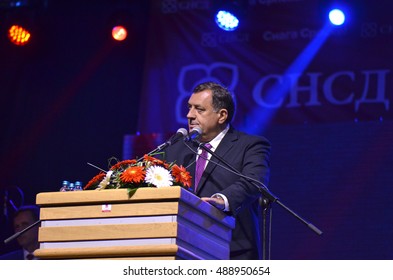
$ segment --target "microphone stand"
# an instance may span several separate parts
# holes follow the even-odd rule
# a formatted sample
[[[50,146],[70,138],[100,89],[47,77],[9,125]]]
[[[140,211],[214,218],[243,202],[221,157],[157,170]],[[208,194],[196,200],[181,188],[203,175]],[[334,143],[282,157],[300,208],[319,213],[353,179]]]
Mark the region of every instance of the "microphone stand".
[[[8,238],[4,240],[4,244],[6,244],[13,240],[17,238],[21,235],[35,226],[41,222],[41,220],[37,220],[37,221],[20,231],[18,232],[17,232]]]
[[[183,128],[179,128],[181,129],[178,129],[177,133],[171,137],[165,142],[156,147],[154,150],[150,151],[147,155],[151,156],[158,153],[167,148],[167,147],[172,145],[178,141],[182,138],[186,137],[187,133],[187,131]],[[143,159],[144,158],[140,158],[136,161],[140,162],[139,161]]]
[[[155,155],[156,154],[160,152],[172,144],[169,139],[168,141],[163,143],[158,146],[153,150],[146,154],[149,156]],[[143,157],[139,157],[141,158],[137,159],[137,162],[141,162],[139,161],[143,160]]]
[[[271,246],[271,227],[272,209],[271,204],[269,200],[261,196],[260,198],[259,196],[258,202],[261,208],[262,223],[261,227],[262,237],[262,259],[265,260],[270,260]]]
[[[196,140],[193,140],[198,143],[199,147],[215,157],[225,165],[232,171],[239,176],[249,181],[253,185],[258,188],[262,195],[262,197],[259,201],[262,208],[262,214],[263,220],[262,229],[263,233],[262,240],[263,256],[265,260],[267,254],[270,260],[270,229],[269,232],[269,236],[267,233],[268,230],[267,223],[268,216],[271,217],[271,213],[270,204],[275,202],[307,226],[318,235],[322,235],[323,232],[311,223],[306,220],[285,205],[272,193],[268,189],[263,183],[257,180],[250,177],[244,175],[227,162],[224,159],[208,148],[202,143]],[[265,243],[268,242],[269,246]]]

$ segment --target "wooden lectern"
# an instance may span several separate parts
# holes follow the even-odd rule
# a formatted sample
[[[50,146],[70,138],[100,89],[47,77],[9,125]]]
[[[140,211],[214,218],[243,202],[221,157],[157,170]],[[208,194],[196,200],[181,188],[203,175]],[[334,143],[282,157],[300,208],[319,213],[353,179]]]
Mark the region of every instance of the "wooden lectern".
[[[130,198],[127,189],[95,190],[63,192],[53,192],[39,193],[36,198],[36,204],[41,207],[40,218],[42,222],[39,231],[40,248],[34,252],[39,259],[136,259],[143,260],[147,259],[164,260],[201,259],[229,259],[229,246],[235,222],[233,217],[228,216],[183,188],[177,187],[139,188]]]

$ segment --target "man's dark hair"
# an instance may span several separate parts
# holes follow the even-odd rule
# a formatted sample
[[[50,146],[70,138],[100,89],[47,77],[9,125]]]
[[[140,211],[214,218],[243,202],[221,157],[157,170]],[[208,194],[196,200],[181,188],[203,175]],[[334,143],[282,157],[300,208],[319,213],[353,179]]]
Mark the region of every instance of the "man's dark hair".
[[[35,220],[39,220],[40,212],[40,210],[38,206],[34,205],[27,205],[23,206],[20,206],[22,207],[18,208],[14,215],[14,217],[15,217],[22,212],[30,212],[33,216]]]
[[[219,111],[221,109],[226,109],[228,112],[228,117],[226,121],[226,123],[230,123],[232,121],[235,111],[235,105],[232,94],[228,91],[228,89],[217,83],[213,82],[206,82],[198,85],[194,88],[193,93],[197,93],[206,90],[211,90],[212,94],[212,105],[215,111]]]

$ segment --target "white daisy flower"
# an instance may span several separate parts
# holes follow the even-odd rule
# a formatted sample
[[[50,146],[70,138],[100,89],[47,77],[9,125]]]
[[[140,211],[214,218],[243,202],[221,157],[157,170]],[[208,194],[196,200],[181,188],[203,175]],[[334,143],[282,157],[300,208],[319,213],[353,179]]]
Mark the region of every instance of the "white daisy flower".
[[[169,171],[164,168],[160,166],[152,166],[147,169],[146,174],[145,180],[146,182],[154,185],[158,188],[163,187],[172,186],[173,182],[173,179]]]
[[[99,184],[97,188],[98,189],[104,189],[109,185],[111,176],[113,172],[114,171],[108,171],[106,174],[106,176],[104,178]]]

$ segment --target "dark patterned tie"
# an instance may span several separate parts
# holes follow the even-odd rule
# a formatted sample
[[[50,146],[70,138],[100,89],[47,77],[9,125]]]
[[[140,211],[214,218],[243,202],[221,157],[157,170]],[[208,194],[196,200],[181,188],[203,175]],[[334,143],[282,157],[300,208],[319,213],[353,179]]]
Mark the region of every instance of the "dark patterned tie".
[[[206,159],[208,155],[208,152],[203,149],[202,148],[202,152],[199,156],[197,161],[196,162],[195,181],[194,192],[198,191],[197,190],[198,185],[204,171],[206,164]],[[209,150],[212,146],[208,143],[206,143],[205,145]]]

